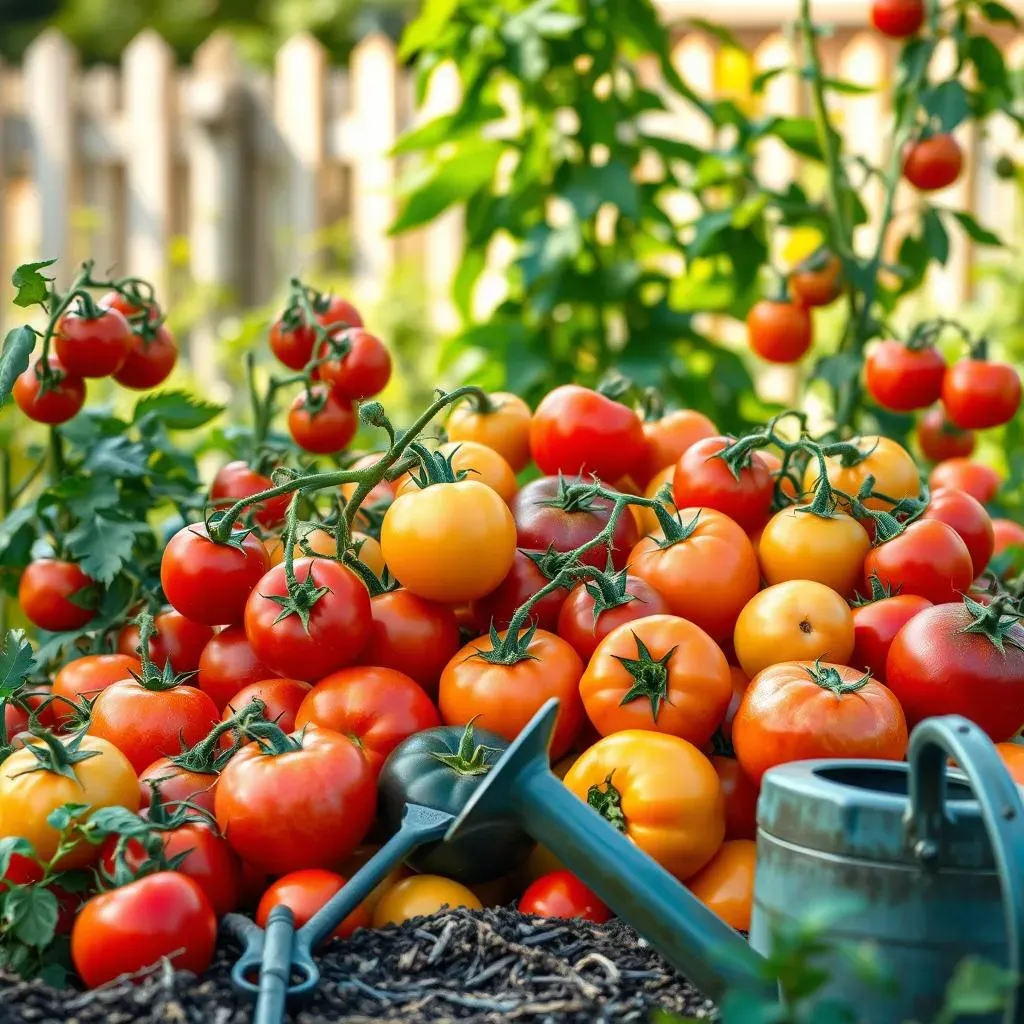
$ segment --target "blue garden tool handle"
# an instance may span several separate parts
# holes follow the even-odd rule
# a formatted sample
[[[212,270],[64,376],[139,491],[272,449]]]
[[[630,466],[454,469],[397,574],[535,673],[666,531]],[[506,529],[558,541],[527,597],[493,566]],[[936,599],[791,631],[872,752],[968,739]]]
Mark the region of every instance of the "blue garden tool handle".
[[[916,855],[926,866],[938,858],[951,823],[945,809],[947,758],[952,757],[970,782],[989,836],[1002,889],[1008,952],[1008,967],[1020,980],[1022,968],[1022,941],[1024,937],[1024,801],[991,740],[978,726],[962,716],[951,715],[924,720],[912,731],[908,750],[911,835]],[[1010,995],[1004,1018],[1007,1024],[1024,1024],[1024,1004],[1017,986]]]

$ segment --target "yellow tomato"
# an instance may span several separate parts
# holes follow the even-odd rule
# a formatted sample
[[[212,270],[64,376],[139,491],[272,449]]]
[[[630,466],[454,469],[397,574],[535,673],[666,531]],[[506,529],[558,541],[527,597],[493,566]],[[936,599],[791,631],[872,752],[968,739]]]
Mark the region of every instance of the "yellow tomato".
[[[531,460],[529,436],[532,415],[529,406],[519,397],[510,393],[498,392],[488,396],[494,410],[484,413],[480,412],[475,401],[467,401],[455,407],[447,423],[447,433],[451,441],[470,441],[485,445],[501,455],[515,472],[522,470]]]
[[[707,865],[686,883],[691,892],[731,927],[749,932],[752,906],[756,860],[756,843],[751,840],[738,839],[725,842]]]
[[[494,490],[477,481],[464,480],[454,483],[439,483],[398,496],[385,514],[381,530],[381,546],[384,559],[391,572],[407,590],[422,598],[448,604],[459,604],[482,597],[494,590],[509,572],[515,557],[517,538],[516,526],[508,506]]]
[[[74,779],[51,769],[37,769],[38,761],[29,748],[23,748],[10,755],[0,768],[0,838],[22,837],[29,841],[38,857],[46,862],[58,849],[59,831],[47,823],[47,815],[67,803],[89,805],[90,811],[118,805],[137,812],[140,804],[140,791],[137,776],[126,756],[107,740],[86,734],[78,745],[78,751],[95,755],[71,765]],[[81,840],[59,863],[64,870],[88,866],[98,858],[100,847]],[[70,745],[67,738],[52,740],[58,746],[57,757],[66,759]],[[43,741],[33,740],[29,746],[40,746]]]
[[[315,527],[302,535],[302,541],[293,546],[293,558],[307,557],[311,553],[313,557],[337,558],[336,540],[333,530],[322,527]],[[353,543],[359,547],[359,559],[371,569],[376,575],[380,576],[385,566],[380,544],[372,536],[353,530],[352,537]],[[279,564],[285,559],[282,539],[274,537],[267,545],[272,566]]]
[[[438,447],[438,453],[450,457],[452,466],[456,473],[463,471],[467,472],[466,480],[473,480],[483,483],[495,491],[508,503],[513,499],[518,489],[518,484],[511,466],[498,452],[482,444],[470,441],[444,443]],[[396,494],[400,495],[419,489],[412,475],[406,474],[396,482]]]
[[[743,671],[751,678],[763,669],[780,662],[825,660],[845,665],[854,648],[854,625],[851,609],[839,594],[821,583],[805,580],[792,580],[771,586],[755,595],[740,613],[734,632],[734,649]]]
[[[378,577],[382,575],[386,565],[380,543],[374,538],[366,534],[354,531],[352,535],[353,544],[358,548],[358,559],[369,567]]]
[[[825,518],[807,511],[807,505],[780,510],[763,529],[757,545],[757,554],[763,577],[769,585],[800,579],[819,582],[843,595],[849,595],[862,580],[864,560],[871,548],[871,541],[865,529],[848,514],[838,511]]]
[[[916,498],[921,488],[920,474],[912,457],[902,446],[886,437],[866,436],[850,442],[866,456],[855,465],[844,467],[841,456],[832,456],[826,459],[828,480],[832,487],[851,496],[855,496],[867,476],[874,476],[873,491],[897,501],[903,498]],[[813,458],[805,471],[803,486],[805,492],[811,492],[820,476],[820,464]],[[889,510],[892,504],[879,498],[872,498],[864,503],[869,508],[876,510]]]
[[[436,914],[444,908],[465,907],[471,909],[482,909],[482,903],[470,889],[454,881],[435,875],[415,875],[400,881],[386,892],[376,906],[373,916],[373,926],[379,928],[389,924],[400,924],[414,917]]]

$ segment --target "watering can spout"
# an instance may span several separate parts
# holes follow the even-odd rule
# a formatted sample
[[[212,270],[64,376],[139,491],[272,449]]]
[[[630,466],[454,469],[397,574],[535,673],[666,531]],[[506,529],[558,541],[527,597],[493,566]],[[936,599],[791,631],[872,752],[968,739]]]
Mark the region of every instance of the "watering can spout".
[[[621,918],[633,926],[667,961],[711,999],[718,1001],[727,990],[744,989],[776,996],[776,985],[761,970],[762,959],[741,936],[698,900],[688,889],[565,787],[550,771],[549,747],[558,712],[558,700],[548,700],[513,743],[448,831],[448,840],[473,823],[498,817],[511,817],[555,855]]]

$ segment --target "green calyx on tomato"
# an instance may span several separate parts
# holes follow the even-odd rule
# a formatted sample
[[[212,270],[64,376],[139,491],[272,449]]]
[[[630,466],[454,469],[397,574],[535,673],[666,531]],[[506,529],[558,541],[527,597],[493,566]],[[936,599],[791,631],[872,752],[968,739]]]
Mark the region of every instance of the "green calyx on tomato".
[[[603,612],[631,603],[637,599],[636,595],[629,593],[627,586],[629,579],[628,568],[614,572],[610,554],[605,572],[596,571],[588,572],[589,579],[584,585],[585,591],[593,600],[593,622],[596,623]]]
[[[175,674],[169,658],[164,664],[162,670],[157,667],[150,656],[151,644],[156,632],[153,616],[147,611],[143,611],[134,621],[139,630],[139,640],[136,650],[142,666],[141,674],[132,673],[133,678],[145,690],[156,693],[168,691],[180,685],[195,673]]]
[[[1011,595],[1005,594],[996,597],[986,606],[965,596],[964,605],[974,618],[970,623],[958,631],[962,633],[974,633],[982,635],[1001,653],[1005,654],[1006,644],[1024,652],[1024,646],[1019,639],[1017,627],[1021,620],[1017,603]]]
[[[598,384],[595,390],[601,395],[616,401],[621,401],[628,398],[634,389],[634,383],[616,370],[609,370]]]
[[[820,658],[815,661],[813,665],[805,669],[811,680],[818,686],[829,691],[838,697],[861,691],[871,680],[871,673],[867,673],[862,677],[851,682],[845,682],[837,669],[831,666],[822,666]]]
[[[78,781],[73,766],[96,756],[101,752],[95,750],[79,750],[86,733],[78,732],[67,738],[58,737],[47,729],[30,729],[31,734],[42,742],[29,744],[25,747],[35,759],[36,764],[19,774],[38,771],[45,771],[62,776],[74,781]]]
[[[875,477],[869,474],[863,481],[857,493],[851,500],[851,508],[854,518],[871,521],[874,527],[875,535],[873,546],[877,547],[901,535],[909,526],[920,518],[927,508],[930,498],[930,491],[926,484],[918,498],[902,498],[897,501],[886,495],[874,492]],[[888,511],[872,509],[863,504],[869,497],[879,498],[892,505]]]
[[[663,702],[667,699],[669,680],[668,664],[678,648],[673,646],[661,659],[654,659],[644,642],[633,631],[633,635],[637,650],[636,659],[614,656],[633,678],[633,684],[621,699],[620,706],[624,706],[634,700],[646,698],[650,703],[653,718],[656,723]]]
[[[866,598],[856,594],[851,601],[852,607],[859,607],[885,600],[898,595],[901,591],[901,585],[894,586],[880,580],[877,574],[873,573],[869,576],[870,593]]]
[[[663,549],[669,548],[678,543],[685,541],[695,532],[701,515],[699,510],[688,523],[683,524],[678,514],[671,513],[659,503],[653,510],[658,520],[664,539],[658,542],[658,548]]]
[[[486,774],[493,765],[486,760],[488,753],[500,752],[498,748],[476,743],[473,726],[479,716],[475,716],[466,725],[459,742],[458,748],[454,753],[446,752],[432,752],[431,756],[459,775],[466,776],[474,776]]]
[[[621,805],[621,794],[612,781],[614,773],[610,773],[606,778],[603,783],[592,785],[587,792],[587,804],[595,810],[607,821],[620,832],[626,833],[626,820]]]
[[[177,755],[168,758],[169,762],[177,768],[198,774],[217,775],[245,742],[246,729],[254,723],[263,720],[267,705],[258,698],[253,698],[248,704],[214,726],[205,738]],[[221,738],[228,734],[233,734],[233,743],[225,749],[221,744]]]
[[[439,452],[432,452],[418,442],[413,442],[408,445],[408,450],[415,455],[419,462],[419,469],[410,469],[410,476],[419,489],[438,484],[459,482],[468,476],[468,470],[456,470],[453,465],[453,460],[459,448],[456,448],[447,454]]]
[[[598,482],[592,484],[568,481],[560,471],[558,477],[558,490],[553,498],[535,503],[540,506],[552,508],[568,513],[583,513],[596,511],[595,506],[595,499],[601,496],[602,487]]]
[[[287,734],[275,723],[260,719],[246,726],[242,731],[245,738],[258,744],[262,753],[269,756],[276,756],[301,750],[302,746],[301,733],[293,735]]]

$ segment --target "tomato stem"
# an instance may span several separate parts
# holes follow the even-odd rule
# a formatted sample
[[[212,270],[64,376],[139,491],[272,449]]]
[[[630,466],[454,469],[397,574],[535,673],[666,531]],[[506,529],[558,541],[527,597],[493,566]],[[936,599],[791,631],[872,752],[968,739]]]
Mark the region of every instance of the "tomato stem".
[[[646,698],[650,703],[653,720],[656,724],[663,702],[668,698],[669,677],[668,664],[678,649],[675,645],[659,659],[655,659],[645,644],[635,632],[631,631],[636,644],[637,658],[627,658],[617,655],[613,656],[627,671],[632,677],[634,682],[621,699],[620,706],[624,706],[637,699]]]
[[[11,778],[37,771],[47,771],[78,782],[74,769],[74,765],[99,755],[100,751],[81,751],[80,745],[85,735],[84,730],[66,738],[58,737],[49,730],[37,727],[30,727],[31,734],[43,742],[27,744],[25,748],[29,751],[37,763],[21,772],[14,773]]]
[[[591,786],[587,793],[587,804],[594,809],[607,821],[619,831],[625,833],[627,825],[625,816],[621,806],[621,794],[612,782],[614,772],[608,775],[603,783]]]
[[[431,756],[461,776],[479,776],[487,773],[493,765],[487,762],[487,753],[498,753],[498,748],[476,743],[473,725],[480,716],[476,715],[467,722],[456,751],[448,754],[432,752]]]

